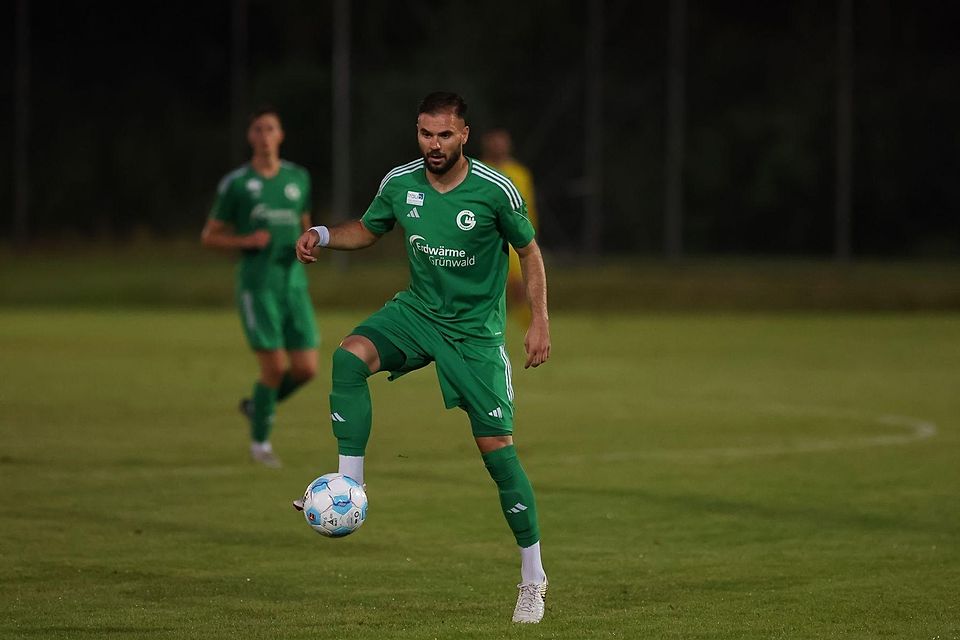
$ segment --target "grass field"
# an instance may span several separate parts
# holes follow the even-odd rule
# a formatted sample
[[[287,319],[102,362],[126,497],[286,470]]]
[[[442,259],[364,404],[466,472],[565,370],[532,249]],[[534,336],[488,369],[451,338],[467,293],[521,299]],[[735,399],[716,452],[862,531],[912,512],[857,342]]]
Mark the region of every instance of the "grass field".
[[[382,375],[372,379],[375,427],[368,453],[369,519],[356,535],[338,541],[318,537],[288,505],[314,476],[335,469],[335,445],[326,416],[329,370],[279,409],[274,441],[285,468],[271,471],[247,462],[245,426],[233,407],[252,382],[254,365],[231,310],[56,310],[47,306],[0,309],[0,638],[738,638],[960,638],[960,316],[953,314],[554,314],[554,359],[540,370],[516,371],[518,448],[539,495],[545,565],[552,581],[546,619],[534,628],[510,624],[519,558],[461,413],[443,410],[432,368],[388,384]],[[321,313],[324,363],[337,339],[363,316],[360,312]],[[521,353],[517,334],[511,336],[515,365]]]
[[[597,263],[546,253],[552,311],[809,311],[960,311],[960,261],[858,261],[844,264],[814,259],[701,258],[673,264],[649,259],[607,258]],[[0,243],[0,307],[13,306],[60,308],[219,308],[233,305],[233,265],[228,256],[199,248],[196,239],[112,245],[57,242],[34,251],[13,251]],[[357,255],[331,253],[310,268],[311,297],[319,309],[346,308],[369,312],[408,283],[401,234],[389,234],[376,246]]]

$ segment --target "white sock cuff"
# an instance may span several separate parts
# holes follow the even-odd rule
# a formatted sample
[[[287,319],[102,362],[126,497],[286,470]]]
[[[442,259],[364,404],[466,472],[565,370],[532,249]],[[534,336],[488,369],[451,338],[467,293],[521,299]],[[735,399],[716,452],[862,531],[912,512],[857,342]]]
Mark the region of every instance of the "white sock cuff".
[[[546,581],[546,575],[542,565],[540,549],[540,541],[528,547],[520,547],[521,559],[521,581],[524,583],[542,583]]]
[[[364,456],[351,456],[339,455],[339,467],[338,472],[353,479],[363,486],[364,483],[364,475],[363,471],[364,461]]]

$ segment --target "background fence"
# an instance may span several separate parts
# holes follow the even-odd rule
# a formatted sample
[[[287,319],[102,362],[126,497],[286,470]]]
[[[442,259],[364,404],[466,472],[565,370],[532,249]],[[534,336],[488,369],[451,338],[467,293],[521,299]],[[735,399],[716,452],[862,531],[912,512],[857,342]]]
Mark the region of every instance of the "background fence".
[[[418,100],[432,89],[453,89],[466,96],[474,136],[466,151],[479,154],[478,133],[498,125],[514,133],[517,156],[534,171],[543,221],[542,244],[556,251],[590,254],[770,254],[854,256],[954,256],[960,246],[958,148],[960,144],[960,51],[955,28],[959,11],[953,2],[864,1],[711,3],[700,0],[543,2],[295,1],[149,2],[123,12],[94,4],[43,4],[20,0],[0,26],[7,51],[0,81],[9,90],[0,142],[9,152],[0,156],[0,201],[10,203],[0,221],[3,236],[17,247],[50,235],[115,238],[193,235],[203,224],[218,179],[246,157],[243,133],[247,109],[265,101],[280,107],[288,134],[282,155],[309,168],[314,180],[315,218],[326,222],[342,214],[361,215],[385,171],[417,155],[413,124]],[[346,127],[335,125],[336,114],[350,119]]]

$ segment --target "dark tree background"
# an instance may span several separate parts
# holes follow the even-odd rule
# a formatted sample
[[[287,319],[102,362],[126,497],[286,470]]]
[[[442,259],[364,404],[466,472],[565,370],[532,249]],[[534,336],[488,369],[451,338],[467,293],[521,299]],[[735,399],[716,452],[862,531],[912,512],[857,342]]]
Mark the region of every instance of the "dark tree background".
[[[146,2],[117,12],[115,5],[31,3],[29,235],[103,237],[170,236],[196,233],[202,225],[218,179],[236,164],[229,151],[239,131],[231,131],[231,2]],[[836,119],[837,3],[688,0],[686,42],[685,248],[690,253],[830,254],[833,249]],[[444,2],[367,0],[352,3],[351,215],[361,214],[386,170],[415,157],[415,107],[424,93],[441,88],[456,90],[467,98],[474,137],[467,153],[479,153],[477,134],[496,125],[513,130],[519,157],[535,172],[543,218],[542,242],[559,250],[577,250],[583,225],[585,170],[586,2]],[[959,250],[960,43],[955,2],[859,1],[854,2],[853,254],[950,257]],[[662,252],[668,2],[603,1],[603,250],[610,252],[658,255]],[[331,151],[331,5],[327,2],[249,0],[245,107],[268,101],[282,109],[288,136],[282,155],[309,168],[314,180],[315,218],[329,221],[332,165],[338,160]],[[11,238],[14,160],[15,7],[9,6],[0,31],[4,43],[2,157],[0,234]]]

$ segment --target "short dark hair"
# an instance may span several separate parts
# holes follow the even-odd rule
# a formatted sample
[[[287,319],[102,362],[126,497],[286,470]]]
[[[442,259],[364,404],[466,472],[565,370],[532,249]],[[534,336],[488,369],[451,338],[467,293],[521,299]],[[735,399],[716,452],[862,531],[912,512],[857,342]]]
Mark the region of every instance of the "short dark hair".
[[[422,100],[419,106],[417,115],[426,114],[434,115],[434,114],[451,111],[457,117],[464,119],[467,112],[467,104],[461,96],[453,92],[437,91],[429,94]]]
[[[263,104],[254,109],[250,114],[248,120],[248,124],[252,125],[253,122],[264,115],[272,115],[277,118],[282,128],[282,119],[277,109],[273,105],[267,104]]]

